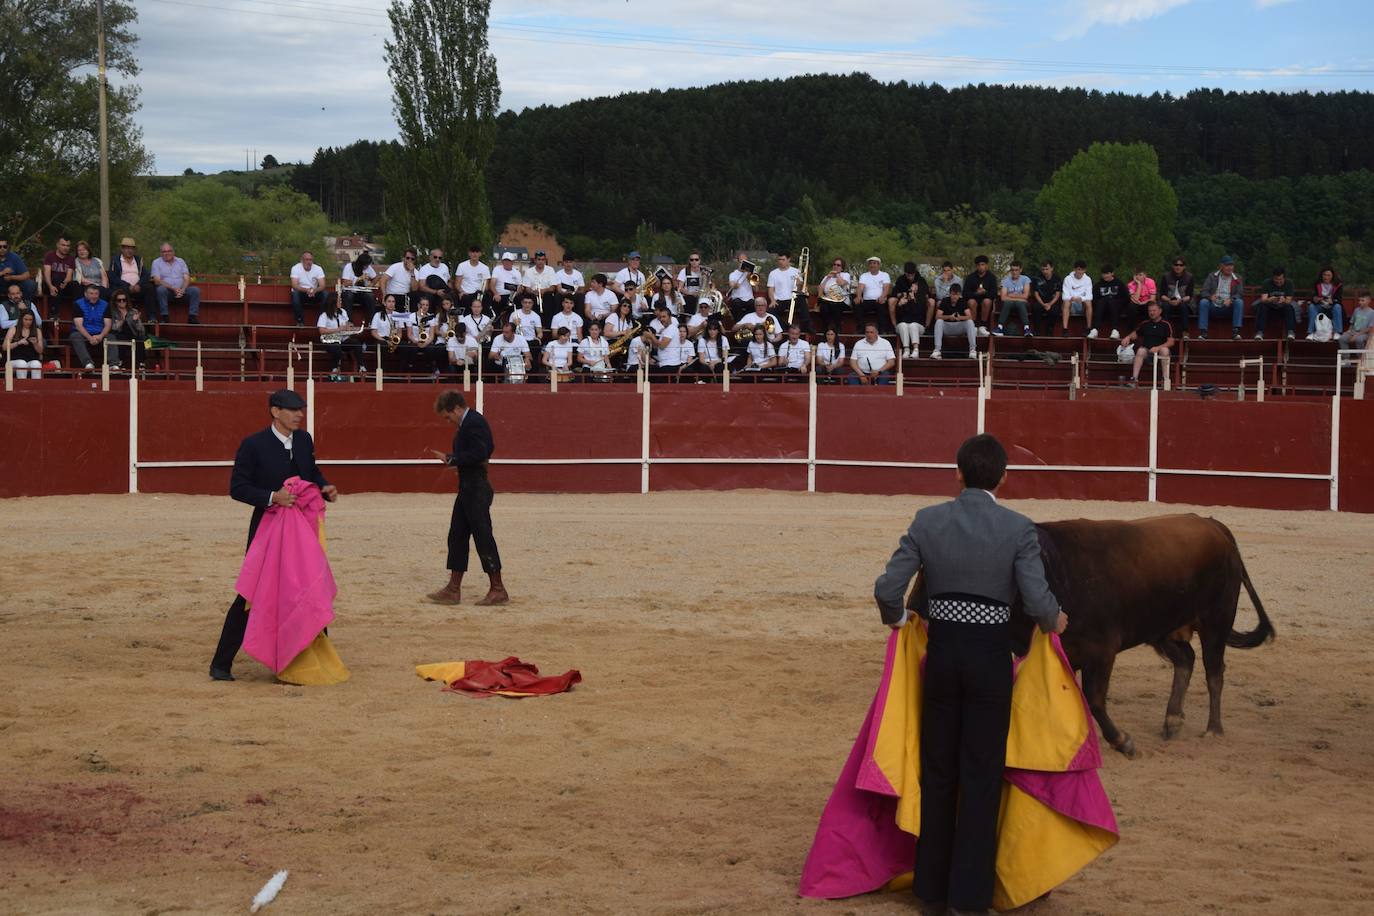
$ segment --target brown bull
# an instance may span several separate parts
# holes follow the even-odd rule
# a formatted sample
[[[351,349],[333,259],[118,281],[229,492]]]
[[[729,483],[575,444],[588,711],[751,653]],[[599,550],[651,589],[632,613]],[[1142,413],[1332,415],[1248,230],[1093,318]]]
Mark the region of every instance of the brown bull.
[[[1116,654],[1139,645],[1149,645],[1174,665],[1174,680],[1165,715],[1164,737],[1173,738],[1184,723],[1183,701],[1195,665],[1191,634],[1199,634],[1210,700],[1207,734],[1222,735],[1221,702],[1225,647],[1255,648],[1276,635],[1250,580],[1233,535],[1221,521],[1190,514],[1126,521],[1074,520],[1037,525],[1047,579],[1070,622],[1061,639],[1071,665],[1082,673],[1082,686],[1089,706],[1109,745],[1131,757],[1136,751],[1130,735],[1119,730],[1106,712],[1106,697]],[[1258,614],[1258,627],[1245,634],[1233,629],[1242,584]],[[1012,620],[1018,644],[1027,645],[1033,623],[1014,606]],[[910,605],[918,610],[924,608],[924,584],[919,577]]]

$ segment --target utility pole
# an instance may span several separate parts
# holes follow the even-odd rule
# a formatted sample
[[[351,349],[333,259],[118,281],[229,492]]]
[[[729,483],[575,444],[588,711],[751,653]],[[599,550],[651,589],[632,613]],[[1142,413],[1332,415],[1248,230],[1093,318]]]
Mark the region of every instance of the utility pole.
[[[110,225],[108,139],[106,87],[105,41],[103,26],[103,0],[96,0],[97,24],[99,153],[100,256],[103,264],[110,265]]]

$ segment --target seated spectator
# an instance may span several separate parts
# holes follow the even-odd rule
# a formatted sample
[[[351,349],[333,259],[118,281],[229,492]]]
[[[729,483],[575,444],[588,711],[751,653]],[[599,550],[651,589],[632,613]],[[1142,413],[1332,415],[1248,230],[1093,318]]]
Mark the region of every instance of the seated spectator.
[[[460,322],[466,329],[468,336],[474,339],[479,347],[486,344],[496,334],[497,326],[494,322],[494,317],[485,313],[485,305],[481,299],[475,298],[469,303],[468,314],[461,316]]]
[[[884,317],[895,330],[898,337],[903,358],[915,358],[923,328],[922,324],[928,307],[929,287],[919,273],[915,262],[907,261],[904,265],[903,273],[897,278],[892,288]]]
[[[1194,310],[1194,276],[1186,269],[1186,261],[1181,257],[1175,257],[1169,270],[1160,279],[1156,288],[1166,315],[1179,340],[1186,338],[1190,313]]]
[[[655,340],[653,332],[646,327],[637,332],[628,345],[624,372],[627,377],[632,377],[638,374],[642,368],[647,374],[650,368],[651,358],[655,348]]]
[[[1086,336],[1094,336],[1095,326],[1093,320],[1093,282],[1086,274],[1087,262],[1079,260],[1075,264],[1072,272],[1063,280],[1062,301],[1062,320],[1063,336],[1067,337],[1070,318],[1074,315],[1083,315],[1085,319],[1085,327],[1089,329]]]
[[[100,291],[100,298],[105,299],[109,294],[108,278],[102,261],[93,255],[90,245],[86,240],[78,240],[75,246],[75,260],[74,279],[80,288],[77,292],[77,296],[84,295],[85,287],[94,286]]]
[[[949,295],[938,304],[934,335],[934,349],[931,354],[932,359],[942,359],[943,340],[946,333],[964,333],[967,337],[969,357],[976,357],[976,334],[973,309],[967,300],[963,299],[961,285],[956,283],[950,287]],[[858,354],[858,344],[855,344],[855,359]]]
[[[500,265],[492,270],[488,286],[488,301],[493,315],[502,315],[509,311],[521,284],[522,277],[519,269],[514,266],[514,255],[509,252],[503,252],[500,259]]]
[[[1234,260],[1229,254],[1221,258],[1218,270],[1208,275],[1198,295],[1198,321],[1199,339],[1207,339],[1210,320],[1215,317],[1231,317],[1232,339],[1239,340],[1243,316],[1243,278],[1234,271]]]
[[[3,341],[4,354],[9,364],[13,367],[14,377],[21,379],[29,378],[38,379],[42,378],[42,360],[44,345],[41,329],[37,321],[36,313],[30,309],[23,309],[18,316],[17,322],[7,328]]]
[[[454,336],[446,339],[446,348],[450,373],[459,374],[465,366],[477,370],[481,361],[481,342],[471,334],[467,326],[460,322],[453,331]],[[489,375],[494,371],[490,365],[481,367],[479,375],[484,373]]]
[[[58,305],[72,303],[78,291],[74,280],[75,258],[72,253],[70,240],[63,236],[59,236],[53,249],[43,256],[43,271],[44,283],[50,296],[49,317],[58,317]]]
[[[977,335],[988,336],[992,310],[997,300],[999,285],[997,279],[990,271],[988,258],[982,254],[975,258],[975,271],[965,278],[962,285],[964,298],[974,313],[977,326]]]
[[[896,362],[895,352],[890,342],[879,336],[876,323],[869,322],[864,325],[864,337],[854,344],[849,361],[852,372],[848,380],[849,384],[872,385],[891,384],[892,372]]]
[[[26,310],[31,311],[37,316],[37,311],[32,302],[26,301],[23,296],[21,283],[17,282],[5,283],[6,297],[0,305],[0,331],[6,330],[18,323],[21,313]]]
[[[765,327],[761,324],[753,324],[751,328],[751,338],[746,347],[745,361],[742,372],[750,373],[751,380],[757,380],[760,373],[766,372],[776,367],[776,350],[772,342],[768,340]]]
[[[429,251],[429,260],[424,264],[419,266],[416,273],[420,291],[435,294],[447,289],[451,288],[452,278],[449,266],[444,262],[442,249],[434,248]]]
[[[154,261],[149,270],[150,280],[155,290],[159,319],[167,322],[170,316],[169,309],[171,301],[185,300],[188,304],[189,324],[199,324],[198,313],[200,298],[200,290],[191,284],[191,275],[186,262],[175,254],[173,246],[165,241],[160,248],[160,257]]]
[[[1031,293],[1031,280],[1022,274],[1022,264],[1018,261],[1013,261],[1010,266],[1008,275],[1001,280],[1001,293],[1002,305],[995,334],[1002,337],[1005,333],[1005,325],[1009,317],[1014,313],[1019,315],[1022,322],[1024,336],[1032,336],[1028,305]]]
[[[1036,333],[1041,336],[1053,336],[1054,327],[1062,299],[1063,280],[1057,276],[1051,261],[1046,260],[1042,265],[1038,275],[1032,278],[1030,303],[1031,321]]]
[[[933,327],[935,311],[939,301],[947,297],[951,286],[955,284],[962,284],[961,280],[955,273],[954,267],[951,261],[947,260],[942,263],[940,272],[935,278],[932,285],[926,313],[925,327]]]
[[[1102,268],[1101,276],[1092,293],[1090,309],[1095,310],[1101,326],[1110,329],[1110,338],[1115,340],[1120,338],[1118,324],[1129,308],[1130,294],[1126,286],[1117,278],[1113,266],[1107,265]],[[1092,326],[1089,319],[1090,330],[1086,333],[1088,338],[1096,338],[1100,335],[1098,326]]]
[[[114,264],[114,271],[108,275],[111,291],[123,289],[128,292],[131,306],[137,306],[142,313],[150,317],[154,314],[155,302],[152,283],[140,257],[137,253],[135,240],[130,237],[123,237],[120,243],[120,252]]]
[[[1332,322],[1334,333],[1341,334],[1343,327],[1343,314],[1342,301],[1343,283],[1332,267],[1323,267],[1313,286],[1314,294],[1309,303],[1308,316],[1308,337],[1312,336],[1316,328],[1316,315],[1325,314]]]
[[[1271,277],[1262,284],[1260,294],[1255,303],[1256,331],[1253,339],[1263,339],[1265,330],[1270,312],[1280,312],[1284,320],[1286,338],[1291,340],[1295,338],[1296,317],[1294,307],[1294,283],[1286,277],[1285,267],[1276,267],[1273,271]]]
[[[345,264],[341,272],[342,297],[344,311],[348,314],[352,314],[355,308],[360,309],[365,319],[369,321],[376,308],[375,291],[377,272],[373,266],[371,254],[365,250],[354,260]]]
[[[1374,308],[1371,308],[1371,300],[1368,292],[1362,292],[1358,298],[1356,308],[1352,314],[1349,328],[1340,335],[1340,348],[1345,349],[1359,349],[1368,346],[1373,335],[1370,330],[1374,327]]]
[[[623,284],[624,296],[623,301],[631,303],[631,315],[637,320],[647,315],[652,316],[653,312],[648,297],[640,293],[637,282],[633,280],[628,280]],[[590,289],[583,296],[590,295]]]
[[[69,337],[76,363],[88,370],[94,369],[94,362],[112,328],[112,322],[106,302],[100,298],[100,290],[96,285],[86,286],[81,298],[76,300],[73,322],[74,327]]]
[[[11,243],[8,237],[0,234],[0,282],[5,284],[16,282],[20,284],[23,298],[31,303],[37,295],[37,285],[27,267],[18,253],[12,250]]]
[[[1132,280],[1126,285],[1132,307],[1132,313],[1129,319],[1133,324],[1139,323],[1143,316],[1148,316],[1148,305],[1158,299],[1158,288],[1154,280],[1148,276],[1142,267],[1136,266]]]
[[[307,306],[312,312],[323,312],[328,310],[331,297],[325,288],[325,274],[322,268],[314,263],[313,252],[304,251],[300,261],[290,269],[291,293],[291,303],[296,326],[303,327],[305,310]]]
[[[491,277],[491,269],[480,260],[482,249],[479,245],[470,245],[468,259],[458,264],[454,271],[453,287],[459,298],[459,306],[466,312],[468,302],[475,297],[483,297]]]
[[[826,383],[832,384],[845,374],[846,358],[846,349],[844,344],[839,341],[835,328],[827,328],[822,341],[816,345],[815,362],[818,379]]]
[[[129,292],[123,288],[112,292],[110,313],[111,323],[110,340],[134,346],[112,346],[110,352],[111,369],[122,370],[127,365],[132,372],[140,366],[144,349],[143,344],[147,337],[139,306],[131,301]]]
[[[801,376],[809,375],[813,353],[810,343],[801,337],[801,328],[799,324],[794,323],[788,327],[787,337],[777,348],[778,357],[777,366],[784,375]]]
[[[1147,318],[1122,340],[1122,346],[1135,343],[1131,383],[1131,387],[1136,387],[1143,366],[1147,358],[1152,360],[1168,355],[1175,341],[1173,329],[1162,317],[1162,310],[1159,302],[1152,302],[1147,309]]]

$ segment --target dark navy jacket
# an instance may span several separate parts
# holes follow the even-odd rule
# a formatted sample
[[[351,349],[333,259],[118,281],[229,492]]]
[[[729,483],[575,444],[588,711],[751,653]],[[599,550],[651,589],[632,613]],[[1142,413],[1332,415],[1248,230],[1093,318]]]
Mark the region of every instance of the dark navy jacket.
[[[298,476],[323,488],[329,484],[315,463],[312,437],[303,430],[295,430],[292,439],[292,450],[288,453],[270,427],[243,439],[236,454],[228,492],[233,499],[254,506],[248,538],[250,544],[266,508],[270,505],[272,493],[280,489],[288,478]]]

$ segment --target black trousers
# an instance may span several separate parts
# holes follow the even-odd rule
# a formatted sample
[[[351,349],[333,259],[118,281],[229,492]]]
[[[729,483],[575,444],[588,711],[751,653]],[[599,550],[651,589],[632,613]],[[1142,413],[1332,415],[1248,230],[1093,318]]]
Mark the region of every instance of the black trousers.
[[[212,662],[212,667],[219,670],[229,671],[236,655],[242,645],[248,621],[245,598],[237,593],[226,614],[220,638]],[[251,518],[245,550],[250,546],[265,510],[258,507]]]
[[[1062,304],[1057,302],[1047,309],[1041,304],[1033,300],[1029,303],[1030,317],[1030,322],[1034,334],[1038,336],[1054,336],[1059,321],[1062,316]]]
[[[478,474],[465,474],[460,477],[460,489],[455,499],[448,538],[447,569],[464,573],[468,567],[470,539],[475,546],[483,571],[489,574],[501,571],[501,564],[497,545],[493,535],[490,511],[494,494],[485,472]]]
[[[791,322],[798,324],[804,333],[811,333],[811,326],[809,304],[809,300],[803,297],[795,299],[795,308],[793,308],[793,300],[779,300],[776,305],[778,317],[785,327],[789,324],[788,319],[789,309],[792,313]]]
[[[931,622],[924,680],[921,734],[921,832],[917,842],[913,890],[917,896],[929,902],[945,901],[955,909],[982,910],[990,907],[994,884],[996,838],[1010,713],[1012,680],[1009,626]]]

